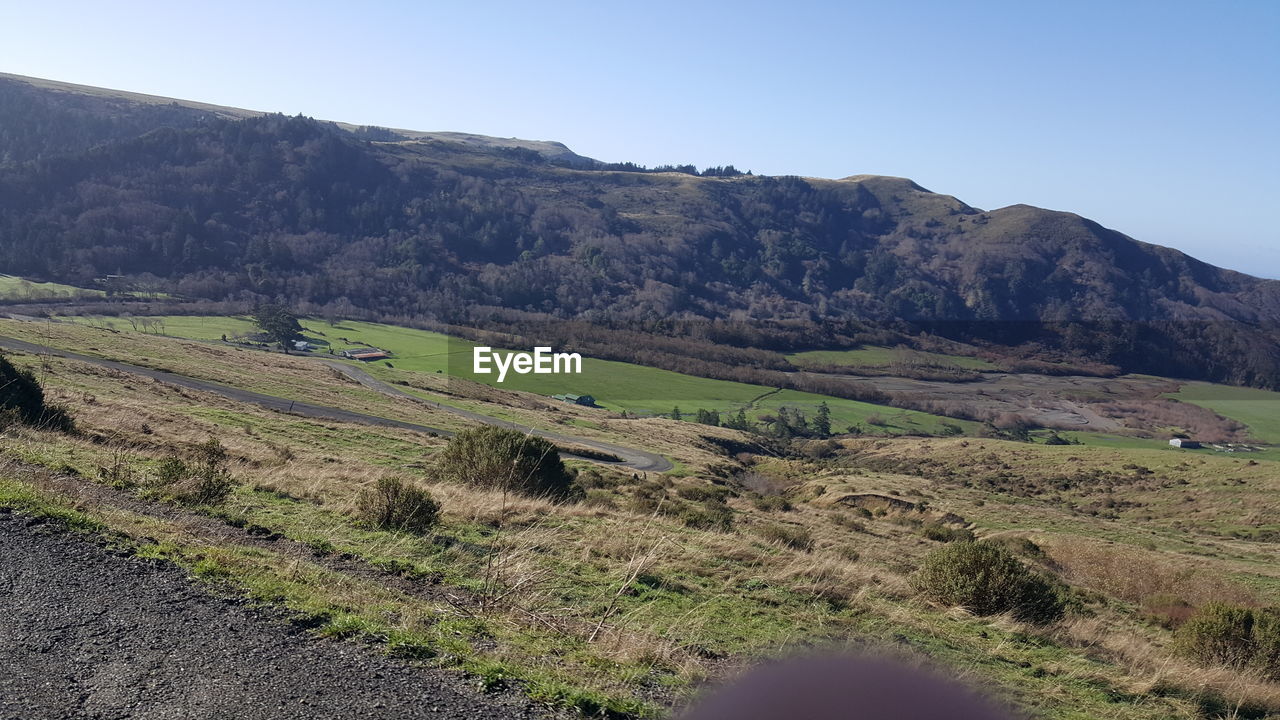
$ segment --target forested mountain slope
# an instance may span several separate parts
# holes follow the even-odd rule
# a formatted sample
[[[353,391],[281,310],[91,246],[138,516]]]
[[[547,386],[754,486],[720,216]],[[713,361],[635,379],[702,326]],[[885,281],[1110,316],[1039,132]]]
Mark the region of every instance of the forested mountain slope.
[[[1280,386],[1280,283],[1219,269],[1167,248],[1142,243],[1079,216],[1019,205],[985,212],[897,177],[858,176],[837,180],[742,175],[734,170],[656,172],[582,158],[561,145],[342,126],[303,118],[235,112],[41,87],[7,75],[0,87],[0,271],[84,285],[103,275],[154,276],[181,297],[244,300],[273,296],[340,314],[350,308],[481,325],[496,312],[521,311],[624,328],[660,329],[668,317],[739,323],[783,344],[821,337],[825,328],[882,327],[1006,344],[1039,343],[1134,370],[1269,386]]]

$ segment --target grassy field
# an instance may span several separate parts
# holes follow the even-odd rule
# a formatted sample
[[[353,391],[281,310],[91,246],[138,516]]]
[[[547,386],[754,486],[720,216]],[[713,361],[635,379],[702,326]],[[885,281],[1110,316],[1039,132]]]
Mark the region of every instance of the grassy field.
[[[17,300],[40,299],[65,299],[81,297],[100,297],[106,295],[102,290],[88,289],[55,283],[45,282],[34,282],[15,276],[0,274],[0,301],[11,299]]]
[[[432,453],[446,442],[405,431],[312,421],[123,376],[71,361],[14,355],[15,362],[39,370],[53,399],[71,407],[82,436],[10,428],[0,446],[0,505],[62,521],[87,531],[110,530],[140,554],[176,563],[220,590],[286,609],[323,637],[360,639],[397,656],[464,670],[488,687],[514,681],[535,698],[595,715],[605,709],[624,717],[666,716],[706,684],[751,661],[811,645],[870,647],[938,663],[1038,719],[1200,720],[1241,716],[1204,710],[1219,698],[1229,708],[1238,698],[1280,710],[1280,698],[1259,683],[1168,657],[1169,632],[1141,615],[1143,597],[1174,591],[1197,603],[1208,597],[1280,598],[1275,546],[1247,536],[1278,521],[1264,500],[1279,489],[1269,467],[1231,458],[1123,448],[1033,445],[978,438],[845,438],[838,453],[824,460],[764,456],[743,464],[726,454],[716,464],[732,468],[727,480],[695,466],[687,477],[638,477],[605,469],[579,475],[590,495],[583,503],[555,504],[442,482],[433,470]],[[910,573],[939,542],[926,538],[922,523],[955,512],[981,534],[1032,538],[1074,586],[1087,591],[1081,613],[1045,628],[938,607],[912,593]],[[229,450],[236,490],[223,505],[192,508],[138,505],[160,460],[214,436]],[[424,536],[371,529],[351,514],[359,490],[392,473],[426,486],[443,506],[442,524]],[[128,344],[134,352],[179,362],[192,345],[171,339],[54,326],[78,342]],[[231,354],[265,385],[292,386],[310,360],[210,347]],[[843,501],[852,493],[893,497],[918,509],[857,514]],[[630,432],[697,444],[684,423],[642,419]],[[730,524],[708,529],[700,519],[710,496],[723,496]],[[764,504],[738,480],[776,491],[787,503]],[[626,422],[585,414],[571,422],[582,429]],[[806,541],[792,545],[774,539],[780,526]],[[214,371],[231,373],[214,354]]]
[[[495,376],[472,373],[471,354],[474,343],[433,332],[374,323],[343,321],[334,326],[320,321],[304,321],[304,337],[335,352],[368,345],[391,351],[394,358],[365,365],[374,374],[389,366],[396,370],[463,378],[506,389],[548,396],[567,392],[593,395],[601,406],[619,412],[642,415],[670,414],[676,406],[688,416],[698,409],[717,410],[724,416],[744,409],[752,420],[775,413],[781,408],[800,410],[811,418],[823,401],[829,406],[833,428],[841,431],[855,425],[866,431],[895,434],[936,434],[944,431],[944,422],[970,432],[977,428],[974,423],[919,412],[796,391],[694,376],[632,364],[584,357],[581,375],[543,375],[510,373],[500,385]],[[203,340],[216,340],[254,333],[254,325],[245,317],[165,316],[153,318],[133,318],[133,324],[149,319],[155,332],[171,336]],[[133,326],[125,319],[67,318],[79,322],[123,329]]]
[[[435,405],[455,407],[526,426],[652,450],[667,456],[679,467],[698,469],[713,459],[696,442],[698,436],[724,434],[728,431],[690,423],[675,424],[660,418],[623,418],[609,410],[565,404],[548,398],[513,392],[435,374],[364,365],[365,369],[429,403],[390,397],[357,383],[314,358],[136,332],[77,323],[24,322],[0,318],[0,335],[167,371],[278,397],[333,407],[450,430],[465,428],[473,423]],[[204,404],[192,412],[207,412]]]
[[[819,365],[826,365],[850,367],[887,367],[899,362],[908,362],[914,364],[931,364],[943,367],[952,367],[974,370],[994,370],[998,367],[990,362],[980,358],[901,349],[882,346],[866,346],[849,350],[820,350],[797,353],[787,356],[788,360],[800,367]]]
[[[1248,426],[1251,436],[1261,442],[1280,445],[1280,392],[1199,382],[1192,382],[1185,385],[1177,392],[1166,396],[1182,401],[1195,404],[1212,410],[1225,417],[1236,420]]]

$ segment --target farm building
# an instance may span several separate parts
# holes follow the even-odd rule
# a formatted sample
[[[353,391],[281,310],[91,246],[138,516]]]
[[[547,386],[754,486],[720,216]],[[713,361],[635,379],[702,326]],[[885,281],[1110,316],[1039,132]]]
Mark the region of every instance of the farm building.
[[[1185,449],[1197,449],[1203,447],[1200,442],[1182,438],[1174,438],[1169,441],[1170,446]]]
[[[316,347],[309,342],[304,340],[298,340],[293,343],[294,350],[305,352],[313,351]]]
[[[389,352],[375,348],[359,348],[344,351],[341,353],[343,357],[364,361],[370,361],[389,358],[391,356]]]
[[[595,407],[596,403],[594,397],[590,395],[564,394],[552,395],[552,398],[564,402],[590,407]]]

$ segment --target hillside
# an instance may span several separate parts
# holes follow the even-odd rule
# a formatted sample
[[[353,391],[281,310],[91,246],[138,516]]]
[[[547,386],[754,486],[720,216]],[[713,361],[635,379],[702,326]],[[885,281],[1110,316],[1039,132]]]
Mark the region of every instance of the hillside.
[[[722,343],[805,351],[877,330],[1015,347],[1022,354],[1061,353],[1116,365],[1125,370],[1271,387],[1280,386],[1280,283],[1210,266],[1177,251],[1141,242],[1072,214],[1019,205],[986,212],[899,178],[860,175],[837,180],[742,175],[728,167],[697,174],[682,166],[660,172],[584,159],[559,144],[357,127],[3,76],[0,91],[0,272],[85,286],[106,275],[122,275],[185,299],[246,303],[278,296],[319,315],[428,318],[479,327],[514,318],[585,321],[596,327],[700,335]]]
[[[1280,712],[1280,686],[1259,671],[1186,654],[1182,627],[1216,601],[1264,614],[1280,597],[1275,461],[1263,457],[1147,446],[1095,447],[972,437],[898,436],[887,427],[859,436],[777,443],[726,428],[566,405],[548,408],[543,396],[513,391],[458,395],[461,385],[429,370],[394,369],[414,396],[378,391],[333,368],[332,361],[82,324],[1,320],[7,361],[38,374],[45,396],[75,421],[61,431],[9,421],[0,437],[0,533],[21,555],[0,587],[0,602],[39,617],[13,626],[15,658],[31,655],[43,673],[0,680],[25,702],[130,713],[141,667],[159,684],[146,698],[165,707],[283,701],[300,693],[327,703],[313,679],[330,675],[354,697],[334,697],[340,708],[377,702],[396,713],[415,682],[438,697],[444,716],[524,717],[558,707],[587,717],[654,718],[676,716],[706,688],[761,660],[819,646],[870,651],[937,666],[1027,717],[1048,720],[1263,720]],[[471,425],[455,408],[661,453],[674,462],[666,473],[565,456],[578,496],[558,502],[489,487],[444,473],[453,433]],[[919,572],[935,557],[977,536],[1054,582],[1063,615],[1050,620],[964,608],[918,589]],[[427,529],[377,525],[364,511],[369,491],[395,478],[429,492],[440,512]],[[201,669],[196,642],[214,653],[208,676],[229,679],[213,694],[166,671],[175,659]],[[195,495],[185,474],[201,467],[213,447],[220,492]],[[111,623],[121,613],[70,617],[64,607],[124,608],[127,633]],[[265,672],[280,681],[266,689],[240,681]],[[351,408],[344,417],[307,412],[306,406]],[[82,534],[52,537],[38,529],[61,524]],[[375,328],[345,324],[334,333],[367,335]],[[104,537],[111,554],[86,545],[81,537]],[[27,653],[56,642],[76,653]],[[174,602],[149,602],[157,586]]]

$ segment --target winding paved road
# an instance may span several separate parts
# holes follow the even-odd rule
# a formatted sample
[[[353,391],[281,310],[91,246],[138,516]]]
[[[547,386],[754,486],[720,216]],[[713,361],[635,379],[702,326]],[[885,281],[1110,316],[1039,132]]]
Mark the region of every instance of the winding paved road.
[[[452,431],[352,411],[334,407],[318,405],[245,390],[178,374],[82,354],[7,337],[0,335],[0,348],[57,356],[146,377],[185,388],[215,393],[236,401],[254,404],[273,410],[296,414],[304,417],[400,428],[448,437],[453,435]],[[322,362],[339,370],[352,379],[373,390],[397,397],[401,397],[481,423],[511,428],[556,442],[573,444],[618,457],[620,461],[612,462],[565,452],[570,457],[646,472],[664,472],[673,468],[673,464],[662,455],[647,451],[550,431],[544,431],[469,411],[423,400],[370,376],[362,370],[345,364],[327,360]]]

